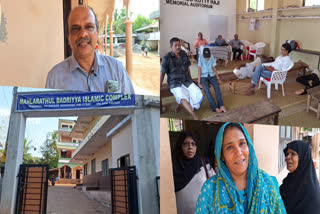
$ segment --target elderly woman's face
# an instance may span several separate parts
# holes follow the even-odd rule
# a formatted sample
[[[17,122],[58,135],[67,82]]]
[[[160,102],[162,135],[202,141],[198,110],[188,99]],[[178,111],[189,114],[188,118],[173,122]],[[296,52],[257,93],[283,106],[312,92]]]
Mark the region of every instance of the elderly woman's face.
[[[287,164],[287,168],[290,173],[294,172],[297,168],[298,166],[299,158],[298,153],[293,150],[289,148],[287,151],[286,157],[285,160]]]
[[[232,177],[235,177],[240,176],[247,172],[249,155],[249,150],[247,142],[245,137],[243,133],[237,128],[230,128],[225,131],[223,140],[222,151],[222,159],[227,167]]]
[[[182,150],[184,154],[184,156],[188,159],[192,159],[195,155],[197,150],[197,146],[195,141],[194,141],[192,137],[190,137],[190,136],[186,138],[182,144]]]

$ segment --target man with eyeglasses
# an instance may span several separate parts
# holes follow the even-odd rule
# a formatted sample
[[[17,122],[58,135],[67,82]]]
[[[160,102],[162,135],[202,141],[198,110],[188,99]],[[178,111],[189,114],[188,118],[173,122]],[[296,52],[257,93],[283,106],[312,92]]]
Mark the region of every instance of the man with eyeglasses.
[[[130,94],[134,94],[133,86],[129,77],[124,67],[120,61],[112,57],[98,54],[95,50],[98,38],[99,27],[96,15],[93,10],[93,9],[88,6],[78,6],[71,11],[68,18],[68,42],[72,50],[72,55],[52,68],[47,77],[46,88],[62,89],[84,91],[121,93]]]

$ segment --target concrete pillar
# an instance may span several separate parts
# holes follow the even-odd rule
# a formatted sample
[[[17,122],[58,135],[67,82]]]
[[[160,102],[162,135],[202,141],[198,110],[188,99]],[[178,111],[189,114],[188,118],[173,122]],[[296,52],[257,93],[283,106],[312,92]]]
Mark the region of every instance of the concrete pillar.
[[[110,40],[109,38],[110,46],[110,56],[113,56],[113,31],[111,31],[113,30],[109,31]]]
[[[61,168],[58,168],[58,175],[60,181],[61,175]]]
[[[278,24],[278,19],[277,21],[278,16],[278,12],[277,10],[279,6],[279,0],[273,0],[272,5],[273,9],[272,14],[272,24],[271,35],[270,52],[271,56],[275,57],[274,58],[278,56],[280,52],[279,47],[279,32],[277,22]]]
[[[313,160],[318,160],[319,158],[319,147],[320,133],[315,134],[312,138],[312,156]]]
[[[161,178],[160,179],[160,206],[161,214],[167,214],[165,213],[175,214],[177,213],[176,202],[175,194],[174,189],[173,172],[172,167],[171,152],[169,135],[168,126],[168,119],[166,118],[161,118],[160,121],[160,137],[161,141],[160,150],[161,154],[160,163]]]
[[[15,210],[17,187],[18,180],[17,179],[18,171],[19,173],[20,164],[22,164],[23,158],[24,143],[25,131],[26,119],[23,113],[11,113],[9,124],[8,137],[8,147],[6,159],[4,176],[3,181],[2,187],[3,187],[1,194],[1,201],[0,208],[1,214],[13,214]]]
[[[126,62],[126,69],[130,77],[132,77],[133,73],[132,75],[132,27],[133,21],[131,20],[127,20],[125,21],[126,29]]]
[[[107,33],[104,34],[105,39],[104,52],[105,55],[107,55]]]
[[[147,107],[143,108],[140,108],[136,108],[132,114],[132,139],[133,147],[134,165],[136,166],[138,179],[137,182],[137,188],[139,209],[139,213],[144,214],[159,214],[159,209],[157,195],[156,176],[160,176],[159,162],[156,161],[160,159],[160,154],[159,150],[160,142],[159,134],[153,134],[159,131],[159,122],[160,118],[159,111],[161,109],[151,109]],[[140,100],[137,102],[141,103],[141,101],[137,96],[136,98]]]

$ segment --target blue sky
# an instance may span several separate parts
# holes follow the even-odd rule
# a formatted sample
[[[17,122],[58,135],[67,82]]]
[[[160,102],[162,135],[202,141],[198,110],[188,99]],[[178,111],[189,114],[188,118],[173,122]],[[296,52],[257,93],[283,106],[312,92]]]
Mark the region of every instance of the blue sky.
[[[68,118],[66,117],[50,117],[48,118],[28,118],[27,120],[25,136],[28,141],[31,141],[31,145],[37,149],[30,151],[32,155],[37,157],[41,157],[40,148],[46,138],[47,133],[58,129],[58,122],[59,118]],[[13,87],[0,86],[0,142],[3,143],[6,141],[7,132],[8,128],[9,118],[11,108]],[[42,91],[47,89],[20,88],[18,88],[18,91]],[[76,121],[77,117],[67,117]]]

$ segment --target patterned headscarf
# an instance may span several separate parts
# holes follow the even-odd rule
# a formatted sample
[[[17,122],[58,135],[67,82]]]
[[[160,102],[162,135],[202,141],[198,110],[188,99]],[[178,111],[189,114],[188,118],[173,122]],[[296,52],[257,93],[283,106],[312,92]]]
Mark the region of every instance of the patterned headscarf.
[[[218,171],[217,175],[211,178],[203,185],[202,190],[197,202],[196,213],[226,213],[230,214],[247,213],[253,214],[256,213],[286,213],[286,211],[282,200],[280,196],[278,183],[275,178],[270,176],[265,172],[258,168],[258,163],[251,138],[245,128],[240,123],[238,124],[241,128],[247,142],[249,150],[249,155],[247,175],[247,186],[245,190],[246,196],[246,204],[241,199],[241,193],[237,188],[225,163],[221,160],[223,140],[223,137],[225,129],[230,123],[225,123],[220,129],[217,135],[215,145],[215,154],[217,161]]]

